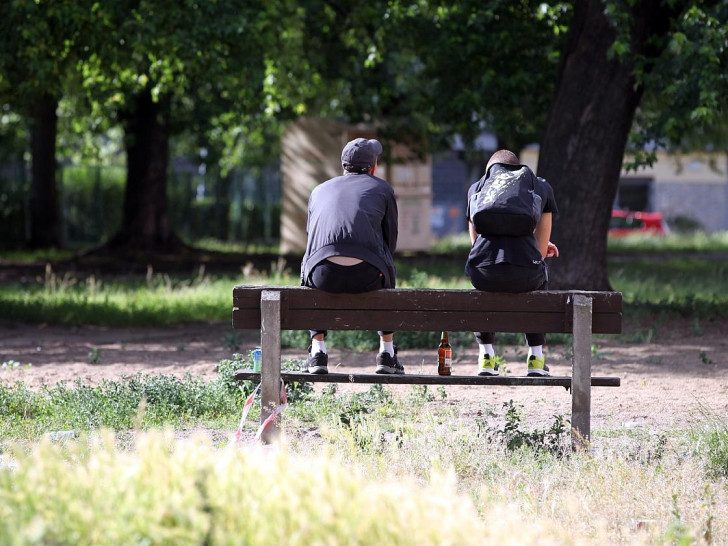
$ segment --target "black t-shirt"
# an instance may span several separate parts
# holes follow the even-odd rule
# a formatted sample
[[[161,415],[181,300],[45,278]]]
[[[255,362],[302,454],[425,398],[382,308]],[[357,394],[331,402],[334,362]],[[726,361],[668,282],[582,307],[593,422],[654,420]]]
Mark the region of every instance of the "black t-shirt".
[[[358,258],[374,266],[382,272],[385,278],[385,287],[392,288],[396,287],[394,256],[398,238],[398,210],[393,188],[384,180],[370,174],[345,174],[327,181],[314,188],[309,199],[307,226],[307,247],[302,261],[301,282],[304,286],[314,267],[323,260],[332,256],[346,256]]]
[[[538,267],[543,261],[536,239],[533,235],[523,236],[488,236],[478,235],[468,256],[468,266],[481,267],[506,262],[516,265]],[[547,181],[534,175],[535,181],[535,191],[542,199],[542,213],[557,213],[558,211],[553,190]],[[467,208],[466,213],[469,221],[470,215],[469,205],[471,196],[476,190],[479,181],[475,181],[469,189],[467,199]],[[520,165],[502,165],[507,168],[517,169],[523,167]]]

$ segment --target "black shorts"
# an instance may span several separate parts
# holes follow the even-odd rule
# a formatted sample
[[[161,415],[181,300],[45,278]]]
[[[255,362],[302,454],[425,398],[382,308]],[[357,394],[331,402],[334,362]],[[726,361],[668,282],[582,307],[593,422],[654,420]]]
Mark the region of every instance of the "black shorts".
[[[384,275],[379,269],[368,263],[364,262],[351,266],[344,266],[324,259],[314,267],[306,284],[308,286],[332,293],[345,293],[356,294],[384,288]]]

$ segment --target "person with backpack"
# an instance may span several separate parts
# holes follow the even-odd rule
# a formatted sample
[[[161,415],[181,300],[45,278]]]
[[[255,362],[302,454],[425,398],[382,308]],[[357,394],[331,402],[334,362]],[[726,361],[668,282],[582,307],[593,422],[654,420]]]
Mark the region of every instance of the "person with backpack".
[[[495,152],[489,160],[483,177],[472,185],[468,191],[467,214],[470,238],[472,246],[464,270],[477,290],[516,293],[548,289],[548,275],[545,258],[558,256],[558,249],[550,240],[553,215],[558,212],[553,190],[546,180],[536,176],[528,166],[522,164],[513,152],[504,149]],[[529,348],[527,358],[527,376],[550,376],[543,354],[544,333],[525,333]],[[478,375],[491,376],[500,374],[493,350],[494,332],[475,332],[479,348]]]
[[[360,293],[387,288],[396,288],[396,272],[393,256],[398,240],[398,210],[393,188],[384,180],[376,176],[378,158],[383,150],[381,143],[374,139],[357,138],[346,144],[341,155],[343,174],[326,181],[314,188],[309,198],[307,225],[307,244],[301,267],[301,285],[333,293]],[[376,374],[405,374],[404,366],[399,362],[391,331],[379,331],[380,350],[376,358]],[[310,374],[328,374],[328,356],[325,342],[326,330],[312,328],[307,367]]]

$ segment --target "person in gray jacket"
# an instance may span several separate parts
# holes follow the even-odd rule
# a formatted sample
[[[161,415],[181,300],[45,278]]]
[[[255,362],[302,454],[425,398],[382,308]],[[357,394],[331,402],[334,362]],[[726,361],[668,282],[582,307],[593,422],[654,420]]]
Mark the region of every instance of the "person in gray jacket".
[[[308,206],[307,233],[307,245],[301,268],[301,284],[333,293],[361,293],[384,288],[394,288],[396,284],[393,254],[396,248],[398,233],[398,211],[393,189],[387,182],[375,176],[378,158],[382,151],[382,143],[373,139],[358,138],[347,143],[342,152],[341,159],[343,174],[318,185],[311,193]],[[380,349],[376,359],[376,374],[404,374],[404,367],[399,363],[393,341],[393,331],[380,331]],[[327,330],[310,330],[311,340],[307,365],[310,374],[328,374],[328,358],[325,341]]]

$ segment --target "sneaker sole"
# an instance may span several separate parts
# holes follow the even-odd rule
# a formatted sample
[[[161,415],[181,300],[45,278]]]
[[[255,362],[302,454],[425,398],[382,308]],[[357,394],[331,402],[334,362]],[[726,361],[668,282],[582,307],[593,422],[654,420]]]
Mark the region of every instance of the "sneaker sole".
[[[496,371],[486,370],[482,370],[477,374],[480,376],[498,376],[500,372]]]
[[[328,374],[328,370],[327,367],[309,367],[308,369],[308,373],[313,374],[323,375],[324,374]]]
[[[396,368],[391,367],[387,367],[381,366],[383,367],[377,367],[375,371],[376,374],[396,374],[398,373],[396,369]],[[400,372],[403,373],[405,372]]]
[[[527,376],[550,376],[550,373],[547,371],[535,369],[536,370],[529,370],[527,374]]]

